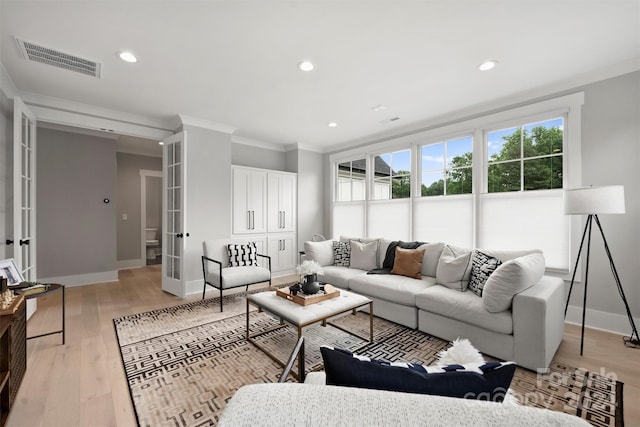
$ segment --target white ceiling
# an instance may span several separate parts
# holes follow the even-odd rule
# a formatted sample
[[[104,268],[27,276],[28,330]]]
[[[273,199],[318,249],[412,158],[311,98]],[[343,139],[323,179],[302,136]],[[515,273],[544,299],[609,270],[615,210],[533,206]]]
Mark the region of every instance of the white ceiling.
[[[640,68],[640,0],[579,1],[575,0],[495,1],[450,0],[434,1],[116,1],[0,1],[0,60],[19,92],[44,95],[97,106],[169,123],[177,113],[236,127],[235,135],[281,145],[297,143],[329,150],[370,139],[456,112],[552,87],[568,88],[579,84],[587,75],[603,75],[603,70],[629,71]],[[23,59],[15,41],[14,36],[101,62],[103,76],[98,79]],[[137,64],[126,64],[116,57],[116,51],[131,50],[141,59]],[[476,66],[486,59],[497,59],[500,65],[491,72],[479,72]],[[308,74],[295,67],[303,59],[311,59],[317,68]],[[381,103],[388,107],[377,113],[370,108]],[[396,116],[401,120],[381,125],[382,121]],[[334,129],[326,126],[331,120],[339,124]]]

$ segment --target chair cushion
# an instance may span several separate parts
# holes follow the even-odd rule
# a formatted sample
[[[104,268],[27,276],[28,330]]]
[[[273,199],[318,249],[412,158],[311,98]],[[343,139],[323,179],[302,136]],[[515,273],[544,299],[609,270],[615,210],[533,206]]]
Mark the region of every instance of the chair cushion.
[[[256,283],[268,281],[270,280],[270,272],[267,268],[256,266],[242,266],[238,267],[227,267],[222,269],[222,288],[227,289],[239,286]],[[219,274],[217,270],[211,268],[208,273],[207,280],[210,283],[216,285],[216,288],[220,286]]]

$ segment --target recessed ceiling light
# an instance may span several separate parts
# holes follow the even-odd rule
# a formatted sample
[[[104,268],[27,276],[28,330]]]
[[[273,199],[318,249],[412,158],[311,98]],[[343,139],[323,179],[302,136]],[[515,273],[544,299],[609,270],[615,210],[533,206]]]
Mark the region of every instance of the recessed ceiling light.
[[[387,108],[387,107],[381,104],[379,104],[370,108],[375,112],[378,112],[383,110]]]
[[[158,144],[160,145],[164,145],[164,142],[163,141],[159,141]]]
[[[309,61],[303,61],[299,63],[298,64],[298,68],[303,71],[312,71],[314,68],[314,64]]]
[[[138,58],[132,53],[127,51],[123,51],[118,54],[118,55],[123,61],[131,63],[134,63],[138,61]]]
[[[479,65],[478,68],[479,70],[483,71],[487,71],[492,69],[497,65],[498,61],[492,60],[487,60]]]
[[[335,122],[331,122],[327,124],[329,125],[328,126],[333,128],[334,127],[338,126],[337,125],[337,123]]]

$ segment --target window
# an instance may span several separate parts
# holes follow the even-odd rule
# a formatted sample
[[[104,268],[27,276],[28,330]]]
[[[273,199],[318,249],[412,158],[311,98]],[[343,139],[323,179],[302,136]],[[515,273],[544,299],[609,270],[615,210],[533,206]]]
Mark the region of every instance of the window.
[[[427,145],[421,146],[421,169],[422,173],[421,190],[421,196],[432,196],[458,194],[470,194],[472,190],[472,152],[473,138],[469,136],[463,138]]]
[[[564,118],[560,117],[544,121],[511,128],[487,132],[488,193],[551,189],[562,188],[563,182],[563,138]]]
[[[407,198],[411,196],[410,186],[411,176],[411,150],[410,149],[379,155],[374,157],[374,176],[373,199],[380,200]]]
[[[337,181],[336,202],[342,202],[365,200],[366,178],[366,163],[365,159],[361,159],[357,160],[344,162],[338,164],[337,177]]]

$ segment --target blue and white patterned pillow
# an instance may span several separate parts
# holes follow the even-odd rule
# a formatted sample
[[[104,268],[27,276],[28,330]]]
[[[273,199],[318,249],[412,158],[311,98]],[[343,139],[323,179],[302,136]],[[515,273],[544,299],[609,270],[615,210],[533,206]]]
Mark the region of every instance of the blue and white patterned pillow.
[[[469,288],[472,292],[481,297],[483,292],[484,287],[489,277],[502,263],[499,259],[486,254],[480,251],[475,250],[473,255],[471,273],[469,284]]]
[[[327,384],[345,386],[435,395],[502,402],[515,372],[516,366],[513,362],[486,362],[460,365],[430,366],[401,362],[389,362],[355,354],[347,350],[325,346],[321,346],[321,353],[323,358]]]
[[[257,257],[257,247],[255,242],[250,242],[246,244],[229,244],[227,245],[229,261],[229,267],[248,266],[258,266]]]
[[[350,263],[350,259],[351,247],[350,242],[333,241],[334,259],[334,264],[338,266],[342,266],[349,267]]]

